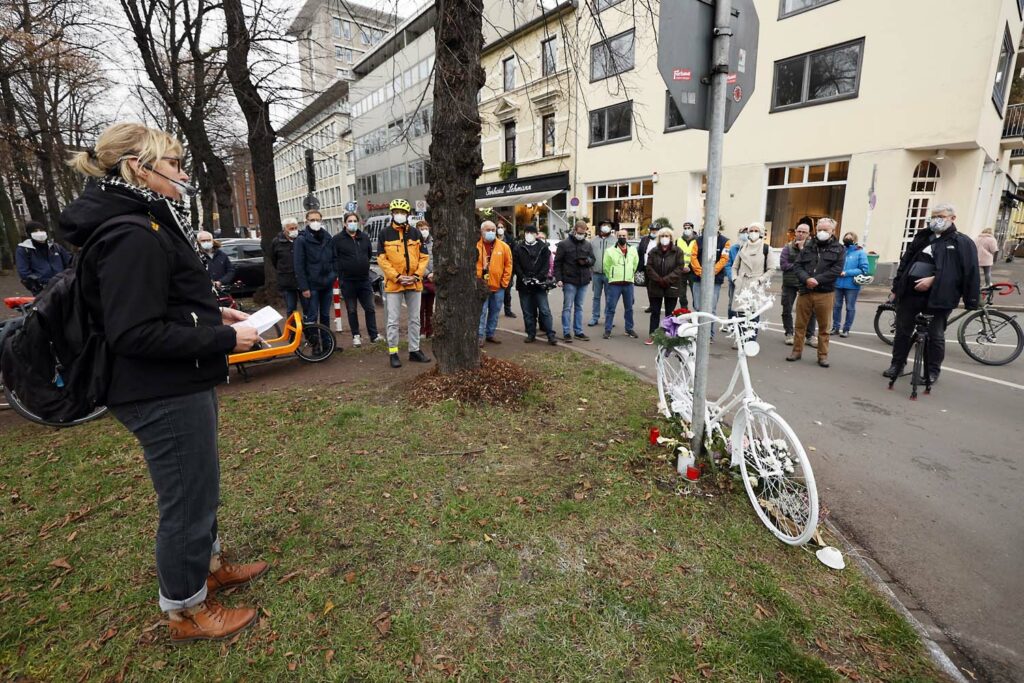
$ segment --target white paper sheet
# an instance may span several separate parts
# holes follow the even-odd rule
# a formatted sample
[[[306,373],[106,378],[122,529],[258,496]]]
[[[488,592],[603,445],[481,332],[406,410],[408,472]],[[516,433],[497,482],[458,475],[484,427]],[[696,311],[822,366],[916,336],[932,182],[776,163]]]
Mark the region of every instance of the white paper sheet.
[[[266,306],[252,314],[244,322],[255,327],[260,334],[268,330],[276,323],[283,319],[283,316],[270,306]]]

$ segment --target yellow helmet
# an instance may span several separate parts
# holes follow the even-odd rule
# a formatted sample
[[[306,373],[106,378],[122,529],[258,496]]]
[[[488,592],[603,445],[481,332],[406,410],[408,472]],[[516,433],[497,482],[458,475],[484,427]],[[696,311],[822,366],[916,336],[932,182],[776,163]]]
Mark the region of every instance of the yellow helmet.
[[[408,213],[412,210],[411,204],[405,199],[395,199],[390,202],[389,211],[393,211],[397,210],[404,211]]]

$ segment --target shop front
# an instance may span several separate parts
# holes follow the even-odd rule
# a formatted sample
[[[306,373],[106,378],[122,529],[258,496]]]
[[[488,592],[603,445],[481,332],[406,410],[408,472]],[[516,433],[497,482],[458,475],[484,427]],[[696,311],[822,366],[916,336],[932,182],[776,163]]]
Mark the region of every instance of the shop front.
[[[476,189],[476,208],[482,217],[492,220],[515,236],[520,235],[528,224],[535,225],[539,231],[546,233],[550,239],[562,239],[568,232],[569,225],[566,218],[569,184],[569,172],[559,172],[478,185]]]
[[[647,233],[653,219],[654,185],[653,178],[649,178],[606,182],[587,185],[587,199],[593,226],[603,221],[609,221],[618,229],[626,229],[632,239],[638,238]]]
[[[807,217],[813,222],[822,217],[832,217],[842,227],[842,217],[845,201],[849,159],[834,159],[807,163],[803,162],[769,167],[765,222],[771,247],[781,247],[792,239],[797,221]]]

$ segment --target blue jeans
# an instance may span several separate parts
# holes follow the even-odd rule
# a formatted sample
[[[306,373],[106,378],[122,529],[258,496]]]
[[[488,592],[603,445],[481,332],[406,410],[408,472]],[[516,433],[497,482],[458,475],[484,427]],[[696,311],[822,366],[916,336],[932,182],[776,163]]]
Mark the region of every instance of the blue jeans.
[[[620,297],[623,299],[624,304],[625,330],[628,332],[633,331],[634,327],[633,315],[634,295],[634,285],[630,283],[628,284],[610,284],[606,285],[607,291],[607,303],[605,311],[605,332],[609,334],[612,328],[617,305]]]
[[[548,291],[542,290],[519,290],[519,297],[524,320],[525,330],[528,337],[536,337],[538,321],[543,333],[551,339],[555,336],[552,321],[552,317],[548,300]]]
[[[159,520],[156,536],[156,559],[160,609],[167,611],[186,609],[204,602],[207,594],[206,579],[209,572],[211,555],[219,553],[217,537],[217,510],[219,502],[218,408],[216,390],[209,389],[193,394],[133,402],[110,407],[111,412],[139,441],[157,497]]]
[[[496,331],[500,314],[502,310],[504,298],[504,289],[499,289],[498,291],[491,293],[484,302],[478,328],[478,337],[483,338],[492,338]]]
[[[318,323],[330,328],[331,316],[331,312],[333,304],[333,292],[332,288],[327,288],[323,289],[314,289],[310,290],[310,298],[305,300],[305,304],[303,308],[303,324]]]
[[[588,285],[584,284],[579,286],[568,283],[563,283],[563,292],[562,323],[563,334],[567,336],[571,333],[578,335],[583,335],[583,311]]]
[[[857,299],[859,294],[860,289],[855,288],[851,289],[835,289],[835,301],[833,309],[833,321],[832,325],[833,329],[840,329],[846,331],[850,330],[854,322],[856,310],[855,308]],[[842,324],[844,302],[846,309],[846,316],[845,325]]]
[[[694,310],[701,310],[701,293],[702,281],[693,281],[694,305]],[[722,285],[721,283],[715,283],[713,289],[713,296],[712,307],[709,313],[716,314]],[[713,340],[715,333],[715,325],[711,324],[711,337]]]
[[[603,273],[594,272],[592,275],[593,289],[592,312],[592,316],[590,324],[595,324],[599,321],[601,313],[601,302],[602,294],[609,285],[607,279]],[[605,295],[606,301],[608,295]]]
[[[285,317],[289,318],[294,311],[298,310],[299,300],[301,295],[298,289],[280,289],[281,292],[285,301],[287,311]]]

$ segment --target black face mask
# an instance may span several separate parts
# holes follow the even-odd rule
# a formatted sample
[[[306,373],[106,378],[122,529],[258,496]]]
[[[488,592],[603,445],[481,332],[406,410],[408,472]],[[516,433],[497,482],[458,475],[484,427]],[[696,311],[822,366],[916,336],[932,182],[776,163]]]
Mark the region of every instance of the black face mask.
[[[620,247],[627,244],[627,238],[626,238],[621,237],[617,239],[617,243]]]
[[[848,246],[852,246],[854,244],[854,240],[853,240],[849,238],[845,238],[843,241],[844,245]]]

